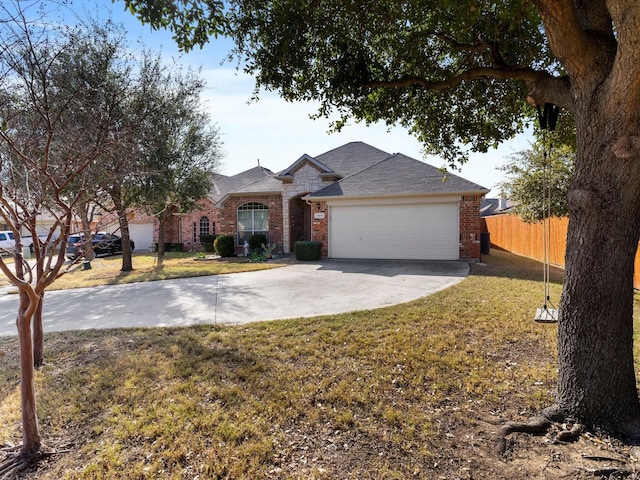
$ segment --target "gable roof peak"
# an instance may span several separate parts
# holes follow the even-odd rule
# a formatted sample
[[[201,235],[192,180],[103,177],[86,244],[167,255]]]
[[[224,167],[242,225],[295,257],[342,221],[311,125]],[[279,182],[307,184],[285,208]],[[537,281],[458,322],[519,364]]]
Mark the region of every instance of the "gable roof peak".
[[[411,195],[484,194],[490,192],[486,188],[444,170],[398,152],[373,164],[315,192],[309,194],[309,198],[342,197],[397,196]]]
[[[284,170],[277,174],[275,177],[283,181],[290,181],[292,178],[294,173],[305,164],[310,164],[319,171],[321,175],[330,175],[334,176],[337,175],[335,171],[315,158],[305,153],[292,164]]]
[[[273,176],[273,172],[266,168],[259,166],[257,166],[241,172],[232,176],[229,176],[217,173],[213,173],[214,182],[214,186],[207,196],[216,203],[227,194],[246,185],[254,183],[266,177]]]

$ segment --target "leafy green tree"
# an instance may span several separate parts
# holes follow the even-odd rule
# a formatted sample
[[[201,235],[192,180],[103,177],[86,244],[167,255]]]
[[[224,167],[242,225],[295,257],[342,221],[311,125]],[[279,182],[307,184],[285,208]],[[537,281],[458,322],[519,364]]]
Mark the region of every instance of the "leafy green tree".
[[[145,23],[150,23],[154,29],[167,28],[173,32],[173,38],[182,49],[188,51],[196,45],[201,45],[207,42],[210,37],[215,37],[224,32],[225,19],[223,13],[223,0],[182,0],[177,2],[173,0],[125,0],[125,8]]]
[[[69,106],[78,122],[88,125],[96,125],[99,136],[109,143],[111,148],[102,150],[99,156],[79,177],[69,184],[66,192],[81,199],[73,210],[83,226],[84,238],[83,255],[86,260],[93,260],[91,218],[99,204],[101,211],[114,211],[116,203],[112,198],[121,186],[123,178],[127,179],[139,173],[131,159],[137,152],[137,136],[140,129],[137,114],[130,104],[136,84],[135,71],[138,65],[138,59],[128,52],[124,29],[109,20],[102,23],[90,19],[83,30],[83,34],[77,37],[74,47],[60,53],[55,75],[70,85],[84,85],[83,95]],[[123,270],[127,270],[126,266],[131,265],[131,254],[130,249],[123,256]],[[99,108],[88,108],[87,105],[95,105]],[[128,239],[123,244],[123,250],[128,244]]]
[[[499,187],[503,195],[510,199],[514,204],[512,211],[525,221],[531,223],[539,221],[548,216],[562,217],[568,215],[568,208],[567,197],[571,180],[573,173],[575,152],[573,148],[566,145],[550,146],[537,142],[530,149],[517,152],[511,156],[509,163],[499,168],[506,174],[507,179],[500,183]]]
[[[209,126],[209,117],[201,111],[200,95],[204,86],[203,80],[191,71],[183,72],[177,65],[165,66],[160,55],[145,51],[139,56],[129,53],[124,33],[120,27],[109,22],[98,26],[94,21],[92,25],[93,37],[85,39],[69,60],[70,71],[81,71],[86,82],[91,84],[90,97],[104,106],[108,124],[104,126],[104,136],[114,140],[110,150],[102,153],[98,161],[89,167],[83,177],[83,191],[86,201],[76,210],[85,226],[86,252],[90,252],[89,215],[95,205],[99,205],[102,212],[115,213],[122,242],[122,271],[129,271],[133,269],[127,213],[133,208],[143,209],[157,216],[163,224],[177,209],[182,212],[189,211],[211,188],[211,173],[218,163],[220,156],[220,143],[217,129]],[[95,112],[78,111],[78,117],[89,123],[93,121],[87,116]]]
[[[640,41],[640,3],[635,0],[507,0],[500,2],[481,0],[344,1],[276,0],[265,2],[230,0],[226,17],[239,65],[255,77],[259,86],[279,92],[285,99],[319,100],[322,114],[337,113],[366,122],[382,121],[406,127],[422,141],[428,153],[437,153],[450,161],[464,159],[469,150],[482,152],[515,135],[535,114],[524,98],[536,105],[552,103],[572,113],[576,128],[575,174],[568,194],[569,224],[566,261],[566,274],[558,326],[558,385],[555,405],[543,413],[554,420],[568,417],[634,439],[640,438],[640,411],[633,357],[633,264],[640,237]],[[191,5],[175,0],[173,7],[189,10]],[[171,24],[172,14],[162,17]],[[135,4],[154,4],[149,0]]]
[[[184,74],[164,68],[153,68],[145,78],[143,104],[151,103],[163,107],[154,109],[144,118],[140,164],[141,169],[145,174],[137,185],[134,204],[159,220],[158,265],[162,265],[164,254],[164,233],[166,221],[174,214],[191,212],[197,204],[213,187],[213,171],[218,167],[223,156],[222,145],[218,128],[211,124],[209,114],[202,110],[200,96],[204,87],[203,81],[191,71]]]
[[[182,133],[163,131],[180,140],[181,163],[165,165],[164,176],[172,168],[179,170],[175,177],[193,175],[195,165],[202,166],[203,148],[207,139],[217,139],[217,129],[207,129],[197,107],[197,95],[203,83],[197,78],[172,83],[173,95],[162,97],[162,103],[152,103],[156,98],[144,96],[153,72],[162,72],[159,56],[145,68],[128,54],[117,27],[110,23],[65,27],[42,12],[34,22],[17,2],[10,5],[0,4],[5,20],[0,23],[0,43],[11,48],[0,48],[0,198],[0,217],[12,230],[16,239],[13,270],[0,256],[0,270],[19,291],[17,324],[20,347],[20,383],[23,443],[19,452],[0,464],[0,477],[11,476],[35,462],[43,451],[37,415],[34,368],[43,362],[43,310],[45,289],[70,268],[65,262],[66,244],[76,214],[96,202],[115,205],[124,213],[129,205],[117,204],[117,198],[132,200],[147,178],[161,176],[157,170],[150,170],[151,146],[144,142],[148,118],[172,120],[179,114],[188,117],[193,123],[183,123]],[[21,234],[26,230],[34,237],[35,266],[23,261]],[[41,214],[53,218],[53,225],[45,238],[36,228]],[[174,80],[182,76],[161,74],[157,78]],[[181,110],[170,110],[179,102]],[[176,190],[177,196],[185,190]]]

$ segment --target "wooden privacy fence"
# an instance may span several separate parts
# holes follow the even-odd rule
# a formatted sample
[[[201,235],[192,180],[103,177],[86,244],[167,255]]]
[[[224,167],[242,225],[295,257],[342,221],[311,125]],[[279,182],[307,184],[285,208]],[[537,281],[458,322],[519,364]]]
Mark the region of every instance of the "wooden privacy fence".
[[[493,246],[524,256],[538,260],[543,262],[543,226],[542,222],[531,224],[524,222],[517,215],[503,214],[493,216],[483,217],[486,223],[487,230],[490,235],[490,242]],[[547,225],[550,231],[549,260],[551,264],[561,267],[565,266],[566,241],[568,225],[568,217],[552,218]],[[634,265],[633,287],[640,290],[640,248],[636,253]]]
[[[490,243],[499,248],[524,256],[538,260],[543,262],[543,223],[539,222],[531,224],[521,220],[519,216],[508,214],[504,214],[484,217],[490,236]],[[549,258],[551,264],[557,266],[564,267],[568,218],[551,218],[547,225],[550,233]]]

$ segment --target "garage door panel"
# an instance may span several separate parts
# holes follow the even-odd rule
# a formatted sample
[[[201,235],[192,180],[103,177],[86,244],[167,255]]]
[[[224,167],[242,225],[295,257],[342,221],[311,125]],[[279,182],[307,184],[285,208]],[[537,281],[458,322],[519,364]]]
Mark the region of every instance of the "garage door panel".
[[[152,223],[147,224],[129,224],[129,230],[130,238],[135,242],[135,251],[146,251],[150,250],[153,244],[153,237],[154,227]]]
[[[336,258],[445,259],[458,259],[459,252],[458,203],[413,205],[331,207],[329,232],[330,256]]]

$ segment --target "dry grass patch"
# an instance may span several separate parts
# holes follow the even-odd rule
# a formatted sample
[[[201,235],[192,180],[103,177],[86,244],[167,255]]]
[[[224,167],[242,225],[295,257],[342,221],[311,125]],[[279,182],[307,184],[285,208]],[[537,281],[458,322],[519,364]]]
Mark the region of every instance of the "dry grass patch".
[[[276,261],[259,263],[252,263],[243,257],[219,258],[208,260],[195,259],[193,253],[167,252],[162,266],[157,266],[157,256],[152,253],[133,253],[133,262],[134,270],[130,272],[121,272],[122,262],[122,256],[99,257],[91,261],[91,269],[84,270],[82,263],[77,264],[72,270],[58,279],[48,290],[57,290],[104,285],[110,285],[202,276],[262,270],[284,266],[289,260]],[[4,276],[0,280],[0,286],[9,284]]]
[[[485,266],[474,265],[472,275],[452,288],[410,303],[382,309],[306,319],[266,322],[231,327],[211,326],[171,329],[130,329],[49,334],[46,339],[46,366],[37,373],[40,419],[46,444],[66,452],[53,457],[28,477],[40,479],[164,478],[187,479],[433,479],[594,478],[581,468],[592,467],[580,454],[594,450],[606,455],[624,455],[624,448],[603,438],[585,437],[573,446],[550,445],[545,438],[514,434],[507,457],[499,458],[493,453],[496,426],[484,420],[489,417],[524,418],[551,403],[555,379],[555,326],[535,324],[532,318],[542,298],[542,286],[538,280],[539,264],[501,252],[493,252]],[[0,339],[0,445],[20,441],[17,372],[17,346],[14,338]],[[552,295],[559,297],[561,272],[556,272]]]

